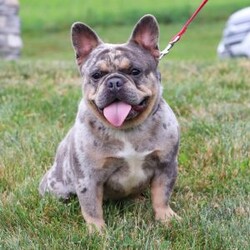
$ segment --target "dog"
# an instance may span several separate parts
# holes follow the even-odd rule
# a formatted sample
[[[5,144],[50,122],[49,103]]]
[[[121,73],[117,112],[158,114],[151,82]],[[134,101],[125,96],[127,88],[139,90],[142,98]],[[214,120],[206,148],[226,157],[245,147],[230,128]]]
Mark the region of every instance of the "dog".
[[[177,176],[177,160],[179,144],[179,125],[173,112],[162,96],[161,78],[157,68],[160,54],[158,44],[159,30],[157,21],[153,15],[145,15],[136,24],[128,41],[123,44],[108,44],[103,42],[95,32],[88,25],[78,22],[73,24],[71,29],[72,43],[76,56],[76,61],[83,79],[83,97],[80,102],[77,115],[73,126],[58,147],[54,163],[41,180],[39,191],[42,196],[48,192],[60,198],[68,199],[71,194],[76,194],[79,200],[83,217],[90,229],[94,227],[101,231],[105,226],[105,222],[103,218],[103,200],[130,197],[140,194],[148,187],[150,187],[152,204],[156,219],[166,224],[173,217],[179,218],[175,212],[170,208],[169,201]]]

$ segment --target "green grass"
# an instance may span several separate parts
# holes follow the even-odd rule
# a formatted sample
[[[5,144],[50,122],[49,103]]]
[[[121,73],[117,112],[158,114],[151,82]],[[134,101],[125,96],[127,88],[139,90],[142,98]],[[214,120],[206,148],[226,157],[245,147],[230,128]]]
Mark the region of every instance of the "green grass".
[[[126,1],[122,0],[106,0],[108,1],[98,0],[93,1],[87,0],[64,0],[63,2],[60,0],[42,0],[33,1],[25,0],[20,0],[21,6],[20,11],[22,19],[24,31],[36,32],[40,33],[41,30],[52,31],[56,31],[68,29],[74,21],[83,21],[93,25],[105,26],[116,25],[133,24],[138,18],[147,13],[155,14],[161,23],[184,22],[200,4],[202,0],[183,0],[167,1],[157,0],[151,1],[140,0],[134,1],[130,0]],[[230,13],[243,7],[249,6],[249,0],[231,0],[230,2],[227,0],[210,0],[202,11],[202,14],[199,14],[199,19],[205,22],[217,22],[219,19],[225,21]]]
[[[183,219],[181,223],[173,222],[170,227],[154,222],[149,192],[144,200],[132,200],[105,203],[104,208],[107,231],[103,236],[89,235],[81,215],[77,199],[72,200],[67,205],[48,196],[44,200],[39,197],[37,189],[40,178],[47,168],[51,165],[57,145],[73,122],[81,95],[78,73],[73,62],[39,62],[21,61],[17,63],[0,63],[0,103],[0,191],[1,195],[0,212],[0,249],[249,249],[250,214],[249,205],[250,200],[249,163],[250,152],[249,73],[250,62],[246,60],[237,60],[210,63],[186,61],[175,62],[171,61],[162,62],[160,66],[162,73],[164,88],[164,96],[176,113],[180,122],[182,134],[179,161],[179,178],[170,203]]]
[[[219,22],[210,24],[206,23],[201,25],[198,23],[192,24],[181,40],[175,46],[167,57],[167,60],[181,60],[185,59],[192,60],[214,60],[217,56],[216,50],[222,35],[222,30],[224,26],[224,22]],[[74,53],[71,44],[69,30],[53,33],[49,33],[41,37],[41,34],[33,34],[25,33],[23,34],[24,46],[22,53],[22,57],[26,59],[41,60],[74,60]],[[103,27],[99,26],[95,29],[103,41],[111,43],[123,43],[127,41],[133,28],[133,25],[126,25],[124,26],[117,26]],[[175,34],[181,29],[182,25],[179,24],[160,25],[160,48],[163,50],[174,34]]]
[[[113,43],[117,42],[122,43],[127,40],[136,21],[143,15],[150,12],[156,16],[161,26],[160,44],[160,48],[164,49],[169,40],[181,29],[183,24],[198,6],[201,0],[185,1],[181,0],[171,1],[163,1],[159,0],[151,1],[120,1],[114,0],[104,1],[98,0],[93,3],[93,1],[71,0],[62,1],[58,0],[39,0],[33,1],[25,0],[21,0],[20,14],[21,16],[24,46],[22,53],[23,58],[47,60],[53,59],[58,60],[73,59],[72,47],[70,43],[70,28],[73,22],[78,21],[86,22],[90,26],[95,28],[97,32],[104,41]],[[168,58],[171,60],[190,59],[207,60],[212,60],[216,58],[216,49],[221,38],[223,28],[228,17],[232,12],[241,8],[249,5],[249,0],[233,0],[229,2],[226,0],[210,0],[202,11],[191,25],[182,39],[171,52]]]

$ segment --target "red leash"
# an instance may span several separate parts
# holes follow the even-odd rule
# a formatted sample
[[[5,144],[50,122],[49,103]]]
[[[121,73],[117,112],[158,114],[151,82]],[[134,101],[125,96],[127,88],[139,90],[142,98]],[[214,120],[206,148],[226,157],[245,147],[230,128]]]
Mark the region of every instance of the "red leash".
[[[160,59],[164,56],[169,53],[170,49],[173,47],[175,43],[179,41],[182,36],[186,31],[189,25],[200,11],[205,5],[208,1],[209,0],[203,0],[203,1],[200,5],[192,15],[187,21],[184,25],[182,29],[174,36],[163,51],[161,51],[159,60]]]

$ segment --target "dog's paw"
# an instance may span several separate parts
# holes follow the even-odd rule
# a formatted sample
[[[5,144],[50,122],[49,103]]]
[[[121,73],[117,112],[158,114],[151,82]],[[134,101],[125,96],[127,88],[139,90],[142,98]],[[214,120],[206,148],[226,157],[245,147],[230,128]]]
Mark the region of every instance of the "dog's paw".
[[[171,206],[167,206],[163,208],[158,208],[155,212],[155,218],[156,220],[161,222],[164,223],[168,224],[168,223],[172,221],[170,220],[176,219],[174,220],[180,221],[183,219],[175,213],[170,207]]]
[[[103,234],[105,232],[106,226],[104,221],[96,221],[92,223],[88,223],[87,225],[89,234],[95,234],[93,233]]]

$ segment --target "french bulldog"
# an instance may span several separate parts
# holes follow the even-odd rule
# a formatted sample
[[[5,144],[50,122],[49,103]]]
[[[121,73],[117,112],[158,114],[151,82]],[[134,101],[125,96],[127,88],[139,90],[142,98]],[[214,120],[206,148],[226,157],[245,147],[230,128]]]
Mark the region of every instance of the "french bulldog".
[[[43,195],[48,192],[60,198],[67,199],[72,194],[76,194],[80,203],[82,214],[89,227],[100,230],[106,226],[103,217],[103,199],[120,199],[126,197],[131,197],[141,193],[149,186],[151,191],[151,198],[156,220],[167,223],[173,216],[178,218],[175,212],[170,208],[169,201],[177,176],[177,159],[179,143],[179,128],[177,120],[173,112],[162,96],[162,89],[160,75],[157,69],[160,53],[158,45],[159,29],[155,17],[151,15],[145,15],[136,24],[128,41],[123,44],[105,44],[94,31],[87,25],[79,22],[73,24],[71,29],[72,43],[80,73],[83,78],[83,97],[80,102],[77,115],[73,126],[58,147],[53,165],[42,178],[38,191]]]

